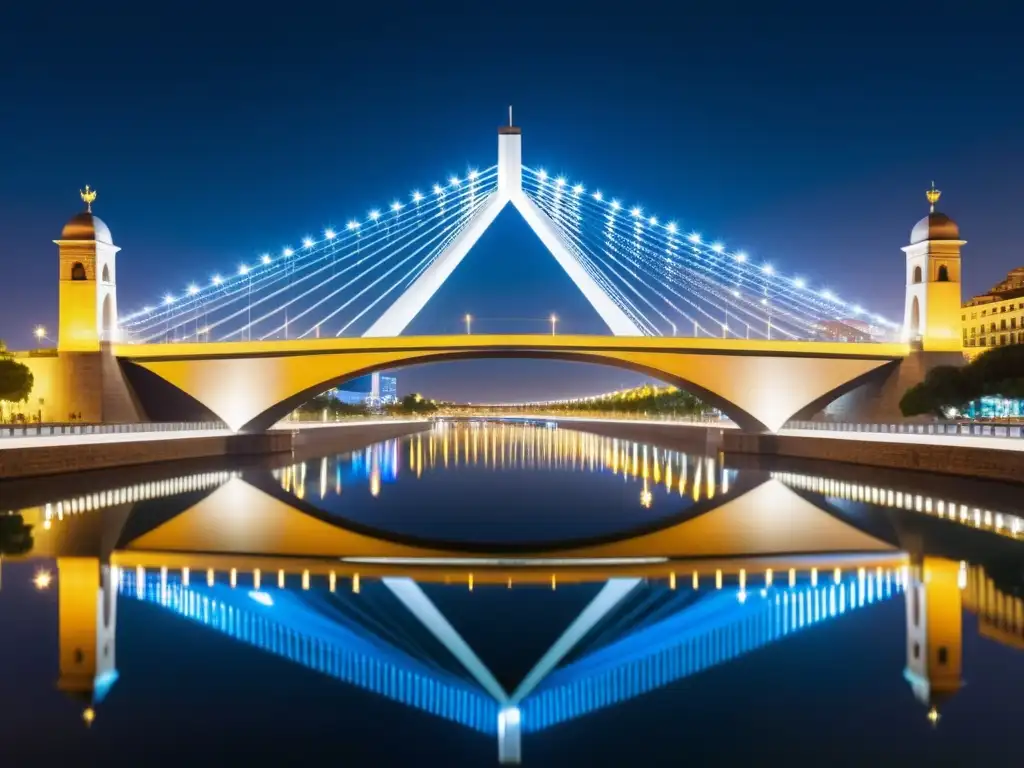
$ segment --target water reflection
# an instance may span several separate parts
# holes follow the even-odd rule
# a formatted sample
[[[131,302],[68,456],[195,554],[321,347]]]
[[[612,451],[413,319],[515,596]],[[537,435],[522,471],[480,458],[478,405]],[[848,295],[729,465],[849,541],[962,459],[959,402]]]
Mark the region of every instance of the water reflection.
[[[462,424],[344,454],[273,468],[220,469],[72,494],[0,516],[0,624],[11,626],[14,615],[57,638],[58,689],[77,703],[79,725],[110,728],[118,741],[139,730],[136,713],[151,705],[146,681],[169,664],[183,665],[216,640],[263,654],[244,671],[228,665],[218,673],[223,687],[277,665],[328,680],[334,696],[357,690],[409,711],[496,741],[501,762],[532,762],[531,749],[612,712],[626,712],[661,694],[683,697],[706,676],[723,680],[737,664],[756,670],[770,648],[798,647],[804,637],[818,651],[792,660],[792,676],[822,660],[834,665],[851,652],[827,627],[870,625],[879,656],[876,676],[899,680],[908,697],[886,703],[892,711],[913,707],[917,721],[936,726],[979,721],[979,711],[957,705],[964,681],[998,691],[999,676],[1024,667],[1017,655],[988,682],[978,641],[1016,655],[1024,645],[1019,510],[998,510],[963,491],[923,493],[921,476],[906,475],[870,485],[811,471],[726,467],[722,459],[543,426]],[[558,497],[543,512],[568,517],[567,535],[533,545],[517,506],[541,502],[554,492]],[[2,674],[21,690],[50,686],[51,670],[29,677],[17,660],[23,650],[0,631]],[[462,537],[431,530],[440,503],[458,507],[470,489],[479,497],[466,510]],[[152,656],[153,624],[162,618],[165,634],[192,638],[178,657]],[[815,693],[849,719],[860,712],[823,679]],[[505,476],[524,486],[511,505],[492,498],[495,480]],[[511,534],[497,539],[468,515],[504,515]],[[428,518],[425,528],[412,528],[394,511],[403,505]],[[96,740],[84,747],[110,758],[109,743]],[[451,748],[446,764],[458,764],[461,747]],[[341,712],[350,721],[364,716],[355,708]],[[55,599],[51,614],[33,608]],[[564,748],[585,753],[586,745],[575,741]],[[135,649],[136,664],[117,665]],[[903,750],[920,746],[904,733]],[[899,659],[883,651],[899,646]]]

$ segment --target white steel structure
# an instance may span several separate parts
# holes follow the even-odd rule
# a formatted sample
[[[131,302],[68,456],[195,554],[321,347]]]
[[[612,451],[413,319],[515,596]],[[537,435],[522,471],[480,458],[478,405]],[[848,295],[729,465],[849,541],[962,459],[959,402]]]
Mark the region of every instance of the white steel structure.
[[[498,140],[497,190],[462,231],[363,335],[367,337],[391,337],[400,335],[452,273],[508,203],[514,206],[597,312],[615,336],[644,336],[643,332],[597,284],[563,240],[556,225],[544,211],[525,194],[522,184],[522,160],[521,129],[511,125],[500,128]]]

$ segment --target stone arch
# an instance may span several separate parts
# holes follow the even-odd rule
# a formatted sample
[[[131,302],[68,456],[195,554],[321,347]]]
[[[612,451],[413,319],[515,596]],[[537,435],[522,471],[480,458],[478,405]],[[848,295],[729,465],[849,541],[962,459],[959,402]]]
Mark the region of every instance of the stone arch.
[[[76,262],[72,264],[70,272],[70,279],[73,281],[84,281],[88,279],[85,266],[80,262]]]
[[[270,427],[304,401],[347,380],[382,370],[441,361],[498,358],[529,358],[598,364],[638,372],[684,389],[726,414],[742,429],[760,432],[777,431],[813,403],[823,406],[905,354],[902,349],[886,349],[881,345],[854,344],[828,345],[812,342],[737,343],[699,339],[691,342],[581,337],[522,339],[515,337],[442,337],[434,340],[414,337],[385,340],[341,339],[328,344],[311,342],[305,350],[291,350],[277,341],[243,347],[234,344],[188,345],[178,354],[167,355],[162,349],[141,347],[125,348],[128,359],[202,405],[234,430],[261,431]],[[144,394],[138,391],[143,409],[151,410]],[[254,381],[265,382],[266,386],[252,387]]]
[[[949,282],[949,275],[947,266],[943,264],[938,267],[937,282]]]
[[[921,336],[920,321],[920,307],[918,297],[914,296],[912,300],[910,320],[910,336],[912,339]]]
[[[244,425],[240,431],[255,432],[267,430],[301,405],[319,394],[351,380],[384,370],[441,362],[487,359],[542,359],[595,364],[614,367],[649,376],[686,391],[723,413],[744,430],[761,432],[767,429],[763,423],[732,402],[713,392],[682,378],[652,367],[615,359],[581,353],[547,353],[540,351],[519,352],[494,350],[477,353],[442,353],[430,354],[411,360],[403,360],[388,364],[370,366],[329,378],[311,387],[306,388],[284,399]]]
[[[110,274],[109,265],[104,264],[102,271],[102,282],[107,283],[111,283],[111,278]]]
[[[922,270],[921,266],[915,266],[913,272],[913,278],[912,282],[916,284],[922,282]]]

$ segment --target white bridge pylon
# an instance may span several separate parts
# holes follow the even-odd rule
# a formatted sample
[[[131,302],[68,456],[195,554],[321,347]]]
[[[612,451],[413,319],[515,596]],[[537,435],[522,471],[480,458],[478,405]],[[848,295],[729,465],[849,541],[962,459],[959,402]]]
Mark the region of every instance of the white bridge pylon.
[[[362,336],[367,337],[392,337],[400,335],[452,273],[508,203],[512,204],[597,312],[615,336],[644,336],[643,332],[594,280],[563,241],[555,224],[546,213],[527,196],[522,187],[522,163],[521,128],[510,125],[499,129],[498,143],[497,190],[445,249]]]

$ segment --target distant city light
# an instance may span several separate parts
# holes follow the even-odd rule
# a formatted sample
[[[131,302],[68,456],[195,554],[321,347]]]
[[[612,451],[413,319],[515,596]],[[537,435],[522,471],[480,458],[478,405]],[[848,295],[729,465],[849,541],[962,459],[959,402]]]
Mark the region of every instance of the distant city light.
[[[599,189],[598,191],[593,192],[593,198],[597,201],[603,201],[603,196]]]
[[[697,244],[701,244],[701,235],[695,232],[688,235],[688,240],[692,243]]]
[[[724,249],[724,245],[719,242],[714,242],[711,246],[712,251],[719,254],[723,253]]]
[[[310,248],[314,245],[314,241],[309,237],[305,237],[303,240],[303,246],[306,248]]]
[[[265,265],[269,265],[271,262],[271,258],[268,254],[264,254],[261,258],[261,262]]]
[[[329,228],[324,231],[325,238],[329,240],[333,240],[336,236],[335,230]]]
[[[190,284],[187,289],[189,295],[193,296],[199,293],[199,287],[194,284]]]

